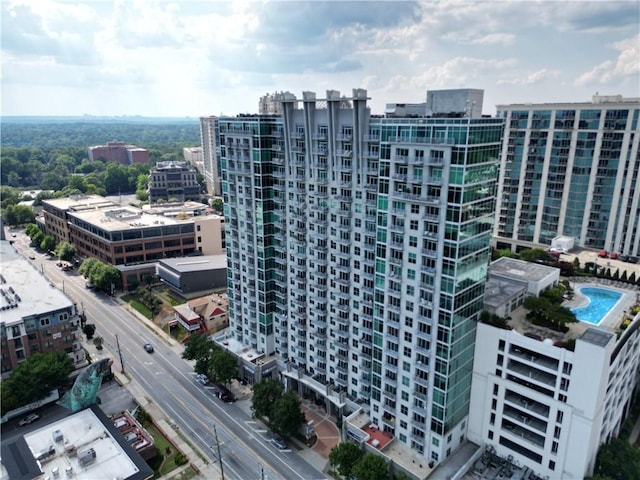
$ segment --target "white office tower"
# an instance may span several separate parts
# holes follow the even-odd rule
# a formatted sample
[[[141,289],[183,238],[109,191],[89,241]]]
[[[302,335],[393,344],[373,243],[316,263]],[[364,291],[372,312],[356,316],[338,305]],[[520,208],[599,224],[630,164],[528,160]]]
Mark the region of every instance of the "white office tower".
[[[200,126],[202,153],[202,164],[203,168],[202,173],[205,179],[208,194],[219,196],[222,194],[219,149],[218,117],[212,116],[207,117],[200,117]]]
[[[498,214],[494,235],[497,248],[549,246],[556,236],[572,237],[577,247],[600,249],[636,256],[640,254],[640,98],[625,98],[621,96],[596,96],[592,102],[573,103],[525,104],[497,105],[498,115],[506,121],[499,185]]]
[[[437,118],[375,118],[370,115],[365,90],[355,89],[349,99],[332,90],[321,100],[311,92],[303,92],[302,107],[297,110],[295,98],[283,97],[283,116],[220,117],[220,128],[227,241],[230,321],[235,339],[266,354],[276,353],[287,386],[324,402],[330,411],[343,413],[363,406],[378,429],[428,461],[440,462],[465,439],[476,325],[482,306],[495,210],[496,179],[503,127],[501,119]]]
[[[526,336],[516,330],[505,330],[484,324],[477,325],[476,347],[468,435],[470,440],[480,445],[487,446],[499,456],[511,459],[513,464],[530,468],[539,478],[562,479],[581,479],[592,474],[598,449],[601,444],[618,435],[622,422],[628,413],[634,392],[638,385],[640,373],[640,314],[620,335],[589,326],[575,342],[575,351],[555,346],[552,340],[539,341]]]

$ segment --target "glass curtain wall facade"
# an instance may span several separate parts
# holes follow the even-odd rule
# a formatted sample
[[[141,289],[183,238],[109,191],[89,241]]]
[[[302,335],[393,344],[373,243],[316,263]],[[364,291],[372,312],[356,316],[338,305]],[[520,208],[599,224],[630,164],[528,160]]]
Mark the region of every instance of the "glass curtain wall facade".
[[[354,90],[347,109],[338,91],[327,91],[327,98],[317,100],[313,92],[304,92],[300,110],[294,100],[284,100],[282,117],[237,117],[220,119],[226,221],[231,325],[238,339],[267,353],[276,353],[282,361],[282,375],[288,387],[324,398],[329,408],[340,413],[349,402],[367,405],[372,423],[431,460],[441,461],[464,440],[471,380],[476,322],[481,311],[494,221],[498,166],[503,130],[502,119],[422,118],[371,118],[365,90]],[[236,141],[247,142],[246,151],[238,158]]]
[[[506,122],[500,174],[500,186],[498,198],[498,218],[493,238],[499,248],[528,248],[541,245],[548,246],[553,238],[560,235],[574,237],[576,246],[612,251],[634,256],[640,254],[640,185],[639,126],[640,104],[637,99],[594,97],[594,103],[570,104],[515,105],[498,106],[498,116],[504,118]]]

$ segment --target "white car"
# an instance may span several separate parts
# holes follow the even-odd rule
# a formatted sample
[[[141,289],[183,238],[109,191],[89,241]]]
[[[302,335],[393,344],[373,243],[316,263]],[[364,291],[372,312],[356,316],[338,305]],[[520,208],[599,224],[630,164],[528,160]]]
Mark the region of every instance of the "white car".
[[[203,385],[205,385],[209,383],[209,380],[207,376],[203,374],[197,374],[195,378],[196,378],[197,381]]]

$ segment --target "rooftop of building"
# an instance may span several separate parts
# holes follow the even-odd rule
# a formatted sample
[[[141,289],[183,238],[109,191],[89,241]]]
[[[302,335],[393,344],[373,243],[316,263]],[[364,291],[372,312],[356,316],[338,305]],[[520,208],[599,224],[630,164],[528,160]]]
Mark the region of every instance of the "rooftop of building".
[[[490,264],[490,274],[497,275],[511,279],[526,282],[534,281],[537,282],[555,274],[558,270],[557,268],[507,257],[501,257]]]
[[[44,276],[29,262],[17,252],[8,241],[0,241],[0,306],[2,310],[0,317],[0,322],[8,326],[20,321],[26,317],[43,314],[69,308],[74,304],[65,294],[48,282]]]
[[[190,217],[186,219],[182,220],[176,217],[150,214],[144,212],[140,209],[130,206],[113,206],[115,207],[109,208],[70,212],[70,215],[95,226],[107,231],[117,231],[156,227],[164,225],[176,225],[187,222],[193,222]]]
[[[3,449],[2,461],[11,478],[39,478],[39,472],[50,478],[73,478],[77,480],[93,480],[97,478],[116,478],[124,480],[141,480],[149,477],[152,473],[150,467],[138,456],[109,419],[96,405],[42,426],[27,433]],[[23,476],[36,473],[36,476]],[[5,455],[10,450],[10,455]]]
[[[43,200],[43,204],[47,205],[48,204],[60,210],[74,210],[79,211],[83,210],[103,208],[116,205],[116,204],[102,196],[96,195],[86,195],[82,194],[80,195],[71,195],[67,197]]]
[[[574,296],[567,299],[563,302],[563,306],[570,309],[579,308],[589,304],[589,299],[580,292],[583,287],[597,287],[615,291],[621,294],[619,299],[597,324],[580,321],[570,324],[568,332],[562,332],[541,326],[535,325],[528,320],[526,316],[528,312],[522,305],[510,313],[510,318],[507,322],[508,327],[521,334],[540,340],[550,340],[554,343],[563,343],[573,339],[580,339],[595,345],[604,346],[620,331],[621,324],[628,318],[628,314],[638,302],[638,295],[632,286],[618,282],[614,284],[610,282],[602,283],[595,283],[598,279],[586,277],[587,278],[571,279],[571,286],[574,292]]]
[[[173,216],[181,214],[186,214],[191,216],[200,215],[208,211],[208,206],[202,203],[193,201],[186,201],[184,202],[180,202],[145,204],[141,207],[143,211],[152,214],[157,214],[165,216]]]
[[[153,170],[159,171],[173,169],[190,170],[190,169],[187,163],[183,161],[161,161],[156,164]]]
[[[227,266],[227,257],[225,253],[220,255],[211,255],[192,257],[166,258],[159,260],[159,263],[171,268],[179,272],[184,273],[198,271],[204,271],[220,269],[225,269]]]
[[[507,280],[488,276],[485,285],[485,289],[484,304],[495,309],[502,305],[517,295],[526,288],[525,284],[519,281]]]
[[[599,95],[597,94],[593,96],[591,101],[580,102],[540,103],[522,102],[524,103],[504,104],[496,105],[497,110],[521,109],[525,110],[529,109],[548,108],[567,108],[592,107],[599,105],[605,108],[612,105],[620,105],[638,108],[636,104],[640,104],[640,97],[624,97],[621,95]]]

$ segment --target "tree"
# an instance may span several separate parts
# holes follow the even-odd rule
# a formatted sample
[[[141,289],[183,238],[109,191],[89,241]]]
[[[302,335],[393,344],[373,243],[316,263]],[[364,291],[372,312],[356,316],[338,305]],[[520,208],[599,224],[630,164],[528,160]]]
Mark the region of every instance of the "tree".
[[[625,439],[616,438],[611,440],[608,444],[601,445],[596,458],[595,474],[609,477],[615,480],[638,480],[640,469],[640,448],[632,445]]]
[[[2,381],[1,398],[1,410],[3,415],[7,412],[44,398],[54,389],[67,383],[69,375],[73,369],[73,363],[70,357],[64,352],[35,353],[24,361],[18,364],[9,377]]]
[[[2,213],[4,221],[9,225],[16,226],[29,223],[34,222],[35,218],[35,213],[32,207],[25,205],[21,205],[11,205],[3,209]]]
[[[83,332],[86,336],[88,340],[92,339],[94,334],[96,330],[96,328],[94,324],[86,324],[83,329]]]
[[[63,241],[58,243],[55,250],[55,255],[62,261],[72,262],[75,256],[76,252],[75,246],[65,241]]]
[[[352,471],[356,464],[361,460],[364,455],[363,451],[356,443],[349,441],[336,444],[331,450],[329,456],[329,461],[332,466],[336,467],[339,474],[348,479],[352,478]]]
[[[93,339],[93,344],[95,345],[96,349],[100,351],[101,350],[103,349],[103,345],[104,341],[102,337],[98,336]]]
[[[110,292],[112,285],[117,286],[120,281],[120,272],[116,267],[107,264],[95,258],[86,258],[83,262],[78,271],[82,275],[97,288],[103,290]]]
[[[209,371],[211,362],[212,352],[214,344],[210,342],[206,335],[200,334],[193,334],[186,343],[182,356],[182,358],[189,360],[196,360],[195,371],[201,374],[209,375]]]
[[[271,410],[276,401],[282,397],[284,389],[282,383],[274,379],[264,379],[253,386],[252,410],[257,417],[271,417]]]
[[[223,200],[220,198],[213,198],[211,201],[211,207],[218,212],[223,212],[224,207]]]
[[[544,249],[538,248],[532,249],[526,249],[519,252],[519,255],[522,260],[530,262],[534,262],[548,258],[548,253]]]
[[[390,480],[389,468],[386,462],[381,456],[371,453],[366,453],[354,466],[352,470],[353,477],[357,480]]]
[[[237,359],[232,353],[222,348],[215,348],[212,354],[210,361],[209,377],[216,383],[226,384],[238,376]]]
[[[298,432],[302,423],[306,421],[305,415],[302,411],[300,401],[297,395],[293,390],[289,390],[282,395],[273,405],[269,417],[269,422],[273,431],[287,437],[293,436]]]
[[[50,235],[45,235],[42,240],[40,244],[40,248],[46,252],[52,251],[55,250],[56,246],[56,241],[54,237]]]

